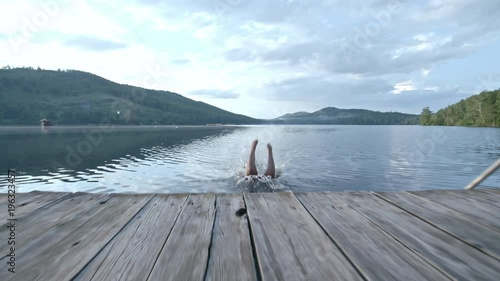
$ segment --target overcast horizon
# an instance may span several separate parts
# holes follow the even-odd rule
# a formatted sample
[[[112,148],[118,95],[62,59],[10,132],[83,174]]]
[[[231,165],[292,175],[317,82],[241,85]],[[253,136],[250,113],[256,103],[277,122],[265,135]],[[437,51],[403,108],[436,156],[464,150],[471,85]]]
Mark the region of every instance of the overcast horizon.
[[[37,1],[22,0],[14,2],[0,2],[1,17],[0,24],[0,66],[22,67],[27,66],[51,70],[72,69],[89,72],[118,83],[174,92],[195,100],[202,101],[232,112],[258,118],[266,119],[300,111],[312,112],[328,106],[419,114],[425,105],[436,111],[481,91],[500,88],[500,71],[495,67],[500,61],[498,54],[500,47],[500,1],[476,0],[432,0],[414,4],[410,1],[358,0],[348,2],[336,1],[266,1],[256,0],[154,1],[55,0]]]

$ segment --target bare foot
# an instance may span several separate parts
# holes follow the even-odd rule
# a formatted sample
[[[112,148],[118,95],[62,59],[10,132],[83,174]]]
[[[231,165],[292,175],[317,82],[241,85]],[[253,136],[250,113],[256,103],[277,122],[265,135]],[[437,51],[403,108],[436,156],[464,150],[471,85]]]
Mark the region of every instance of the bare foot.
[[[258,143],[258,141],[257,139],[252,142],[251,147],[250,154],[247,167],[246,168],[246,175],[257,175],[258,173],[255,162],[255,153],[256,147]]]
[[[254,151],[255,150],[258,143],[258,140],[256,139],[252,142],[251,147]]]
[[[272,147],[270,143],[267,144],[268,154],[268,160],[267,169],[264,175],[269,176],[273,178],[275,178],[276,174],[275,169],[274,159],[272,151]]]

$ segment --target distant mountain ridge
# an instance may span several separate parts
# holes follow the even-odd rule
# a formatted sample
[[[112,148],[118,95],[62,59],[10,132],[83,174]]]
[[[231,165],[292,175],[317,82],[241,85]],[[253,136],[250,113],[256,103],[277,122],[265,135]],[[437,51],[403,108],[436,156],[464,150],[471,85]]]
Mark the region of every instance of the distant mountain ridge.
[[[104,122],[113,124],[134,125],[195,125],[218,124],[359,124],[367,125],[418,124],[418,116],[395,112],[380,112],[361,109],[340,109],[333,107],[327,107],[312,113],[304,112],[289,113],[277,118],[269,120],[257,119],[227,111],[205,103],[192,100],[172,92],[145,89],[128,85],[119,84],[90,73],[76,70],[56,71],[28,68],[2,68],[0,72],[0,125],[37,125],[41,119],[48,118],[56,125],[67,124],[99,124]]]
[[[362,109],[341,109],[334,107],[327,107],[311,113],[301,111],[299,112],[286,114],[273,120],[276,122],[290,124],[337,124],[370,125],[414,125],[418,124],[419,116],[417,115],[395,112],[385,112],[373,111]]]
[[[35,125],[39,123],[40,119],[48,118],[55,124],[98,124],[104,121],[114,124],[147,125],[156,124],[171,125],[169,124],[183,125],[230,124],[258,124],[264,121],[246,116],[229,112],[208,104],[192,100],[172,92],[145,89],[128,85],[119,84],[87,72],[73,70],[63,71],[55,71],[27,68],[4,69],[0,69],[0,125],[26,124]]]

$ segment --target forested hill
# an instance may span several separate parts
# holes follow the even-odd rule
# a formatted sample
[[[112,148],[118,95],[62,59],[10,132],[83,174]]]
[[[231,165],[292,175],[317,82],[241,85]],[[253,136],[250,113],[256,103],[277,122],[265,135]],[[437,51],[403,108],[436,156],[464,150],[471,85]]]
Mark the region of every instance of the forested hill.
[[[449,106],[434,113],[428,107],[424,108],[420,116],[420,125],[438,125],[461,126],[487,126],[500,127],[500,89],[493,91],[485,91],[477,95],[472,96],[455,104]]]
[[[242,115],[235,114],[204,103],[191,100],[175,93],[164,91],[149,90],[131,86],[118,84],[90,73],[78,71],[55,71],[27,68],[17,68],[15,69],[0,69],[0,125],[21,124],[38,125],[41,119],[47,118],[56,124],[98,124],[104,122],[110,122],[114,124],[159,124],[202,125],[213,123],[236,124],[259,124],[263,121]]]
[[[299,112],[291,114],[287,114],[277,118],[275,122],[290,124],[343,124],[366,125],[418,125],[418,115],[407,114],[396,112],[382,112],[359,109],[341,109],[333,107],[327,107],[312,113],[304,112]]]

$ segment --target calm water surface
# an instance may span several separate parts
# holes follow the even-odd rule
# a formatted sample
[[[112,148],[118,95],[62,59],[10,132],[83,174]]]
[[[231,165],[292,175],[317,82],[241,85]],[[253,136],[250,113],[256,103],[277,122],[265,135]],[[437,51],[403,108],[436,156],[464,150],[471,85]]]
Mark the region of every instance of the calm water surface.
[[[500,129],[490,128],[436,127],[404,126],[266,126],[224,127],[159,127],[54,127],[43,129],[36,127],[0,127],[0,179],[2,183],[0,191],[6,192],[6,174],[8,168],[17,170],[17,187],[19,192],[27,192],[31,190],[146,193],[270,191],[279,190],[310,191],[377,190],[461,189],[500,157]],[[257,165],[260,172],[264,172],[267,158],[265,144],[270,141],[274,148],[275,160],[279,177],[269,182],[248,183],[243,176],[251,141],[256,138],[260,139],[257,154]],[[500,187],[500,175],[497,170],[482,186]]]

